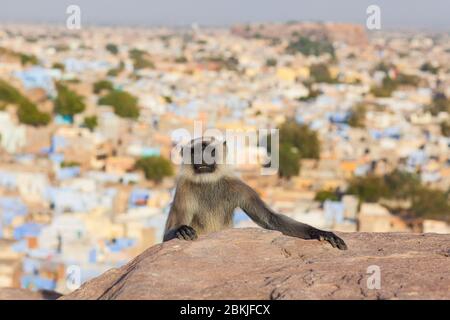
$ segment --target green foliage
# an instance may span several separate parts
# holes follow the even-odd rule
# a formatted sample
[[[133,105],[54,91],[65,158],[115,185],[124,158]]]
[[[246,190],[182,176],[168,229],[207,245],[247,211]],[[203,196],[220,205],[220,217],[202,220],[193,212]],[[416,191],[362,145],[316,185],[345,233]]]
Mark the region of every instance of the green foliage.
[[[450,204],[448,194],[440,190],[430,188],[422,184],[417,175],[397,170],[385,176],[378,176],[370,175],[366,177],[353,178],[349,183],[348,193],[357,195],[361,201],[368,202],[376,202],[383,198],[390,199],[411,200],[411,205],[408,211],[417,217],[421,217],[445,219],[450,219]]]
[[[375,176],[371,175],[366,177],[358,177],[351,179],[347,193],[357,195],[361,201],[368,202],[377,202],[380,198],[389,196],[389,191],[385,183],[383,177]]]
[[[316,132],[308,128],[308,126],[299,124],[292,120],[287,120],[280,128],[279,134],[280,136],[280,145],[289,144],[297,149],[301,158],[319,159],[320,154],[320,143]]]
[[[50,121],[51,118],[49,114],[42,112],[38,110],[37,106],[24,96],[16,89],[3,80],[0,80],[0,100],[4,103],[9,103],[17,105],[17,115],[21,123],[34,126],[40,126],[47,125]]]
[[[431,112],[432,115],[436,115],[440,113],[441,112],[450,112],[450,101],[443,92],[438,92],[434,94],[431,105],[427,106],[427,110]]]
[[[61,168],[74,167],[79,167],[80,165],[81,164],[75,161],[64,161],[62,162],[61,162],[60,166]]]
[[[419,178],[417,175],[403,171],[396,170],[391,173],[384,176],[384,180],[389,191],[388,198],[403,199],[407,199],[413,194],[417,191],[421,183]]]
[[[163,96],[164,100],[167,104],[171,104],[173,101],[173,99],[169,96]]]
[[[178,63],[182,64],[188,62],[187,58],[184,56],[179,56],[181,57],[177,57],[175,60],[176,63]]]
[[[114,111],[118,116],[122,117],[135,119],[139,117],[139,109],[137,106],[138,99],[129,93],[124,91],[113,90],[103,97],[99,99],[98,103],[101,105],[108,105],[113,107]]]
[[[412,198],[411,212],[417,217],[430,218],[435,218],[439,219],[450,220],[450,204],[448,194],[440,190],[423,187],[417,190],[414,194]]]
[[[348,120],[348,124],[353,127],[356,127],[361,128],[365,127],[365,119],[367,110],[366,106],[362,104],[357,104],[359,105],[354,106],[350,114],[350,116]]]
[[[43,126],[47,125],[50,121],[51,117],[48,113],[42,112],[38,110],[36,105],[27,100],[20,103],[17,112],[18,118],[21,123],[33,126]]]
[[[319,96],[322,92],[319,90],[313,89],[312,87],[312,83],[308,81],[309,82],[304,82],[305,87],[307,87],[308,91],[308,95],[303,97],[298,98],[299,101],[309,101],[314,99]]]
[[[133,62],[134,69],[137,70],[148,68],[152,69],[155,67],[152,61],[147,57],[148,55],[146,52],[139,49],[133,49],[129,51],[129,55]]]
[[[379,97],[390,97],[395,90],[397,89],[398,83],[388,76],[386,76],[383,80],[381,86],[376,86],[371,88],[371,92],[374,96]]]
[[[421,71],[431,73],[433,74],[437,74],[439,67],[435,67],[434,65],[429,62],[425,62],[420,68]]]
[[[321,190],[316,193],[314,200],[318,201],[322,203],[326,201],[326,200],[337,201],[340,199],[336,193],[336,192],[331,191],[327,190]]]
[[[91,131],[92,131],[97,127],[98,123],[97,116],[88,116],[84,118],[83,126],[87,128]]]
[[[36,56],[32,55],[29,55],[21,53],[19,54],[20,56],[21,64],[24,65],[30,64],[32,65],[36,65],[38,64],[38,60]]]
[[[110,91],[114,89],[113,83],[107,80],[99,80],[93,84],[93,89],[94,93],[98,94],[103,90],[105,90]]]
[[[118,47],[117,45],[112,43],[108,43],[105,47],[106,50],[110,52],[110,53],[115,55],[118,54],[119,50],[118,51]]]
[[[139,169],[143,171],[145,176],[147,180],[150,180],[158,183],[162,181],[164,177],[168,177],[173,175],[174,173],[172,165],[170,161],[160,156],[152,156],[150,157],[142,158],[137,161],[135,165],[136,169]]]
[[[315,64],[310,66],[310,75],[315,81],[316,82],[333,83],[337,82],[335,81],[337,80],[332,78],[329,70],[327,65],[322,63],[318,63],[320,64]]]
[[[232,56],[231,57],[215,56],[210,56],[212,57],[207,57],[204,62],[210,63],[214,63],[218,64],[220,69],[224,69],[232,71],[238,71],[239,69],[239,61],[236,57]]]
[[[400,85],[417,87],[419,84],[421,80],[418,76],[414,75],[405,74],[403,73],[399,73],[396,78],[396,82]]]
[[[321,40],[315,41],[310,39],[306,37],[301,36],[293,40],[291,40],[286,48],[286,52],[289,54],[294,54],[299,52],[307,56],[312,55],[318,56],[327,53],[334,57],[335,57],[335,51],[333,45],[329,41],[325,40]]]
[[[293,146],[289,144],[280,144],[279,149],[279,176],[290,179],[288,178],[298,175],[300,170],[300,156],[298,150]]]
[[[450,137],[450,121],[445,121],[440,123],[440,127],[442,135],[446,137]]]
[[[54,112],[61,115],[72,116],[79,113],[83,112],[85,109],[85,105],[83,99],[83,97],[72,91],[66,86],[61,83],[56,84],[58,94],[54,102]]]
[[[415,175],[407,172],[396,170],[389,174],[384,176],[371,175],[364,177],[357,177],[352,179],[349,184],[348,193],[357,195],[362,201],[369,202],[375,202],[381,199],[379,198],[402,199],[408,199],[417,190],[420,185],[420,179]]]
[[[297,124],[295,121],[289,120],[282,124],[279,131],[280,138],[279,145],[279,176],[282,177],[289,178],[298,174],[300,170],[300,160],[303,158],[313,158],[318,159],[320,151],[320,146],[317,134],[306,126]],[[271,152],[270,148],[271,144],[269,140],[267,145],[269,154]]]
[[[64,64],[57,62],[55,62],[52,66],[52,68],[62,70],[60,71],[64,71],[65,69],[65,68]]]
[[[265,61],[267,62],[265,63],[267,67],[273,67],[277,66],[277,60],[274,58],[269,58]]]
[[[108,76],[115,77],[119,74],[124,70],[125,65],[123,61],[120,61],[119,65],[115,68],[108,70],[107,75]]]
[[[389,73],[389,71],[395,67],[393,64],[385,62],[386,61],[381,61],[374,67],[374,71],[381,71],[387,74]]]

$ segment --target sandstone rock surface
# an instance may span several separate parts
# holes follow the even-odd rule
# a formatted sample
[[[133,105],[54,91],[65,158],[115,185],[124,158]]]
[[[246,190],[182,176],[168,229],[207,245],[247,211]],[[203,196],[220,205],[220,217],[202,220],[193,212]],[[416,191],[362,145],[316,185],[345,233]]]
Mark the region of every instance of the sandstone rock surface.
[[[52,291],[45,291],[47,290],[39,291],[33,291],[25,289],[15,288],[0,288],[0,300],[55,300],[61,296],[60,294]]]
[[[121,268],[113,269],[86,283],[81,288],[61,299],[422,299],[450,299],[450,235],[383,233],[339,233],[350,248],[346,251],[334,250],[329,244],[311,240],[305,240],[284,236],[277,232],[255,229],[232,229],[204,236],[193,242],[174,240],[151,247]],[[369,289],[367,284],[370,276],[368,269],[371,265],[379,267],[381,278],[380,289]]]

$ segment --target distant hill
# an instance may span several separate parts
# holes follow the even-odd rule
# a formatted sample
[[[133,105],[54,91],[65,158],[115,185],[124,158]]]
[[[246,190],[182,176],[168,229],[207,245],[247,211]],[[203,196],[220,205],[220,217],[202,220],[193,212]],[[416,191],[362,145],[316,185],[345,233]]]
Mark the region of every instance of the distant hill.
[[[368,44],[367,34],[363,25],[344,23],[330,23],[308,22],[293,22],[291,23],[271,23],[249,24],[242,24],[236,25],[231,28],[231,32],[236,35],[248,38],[253,37],[276,38],[287,38],[298,35],[299,36],[309,37],[315,40],[325,40],[343,42],[351,45],[360,46],[364,46]]]

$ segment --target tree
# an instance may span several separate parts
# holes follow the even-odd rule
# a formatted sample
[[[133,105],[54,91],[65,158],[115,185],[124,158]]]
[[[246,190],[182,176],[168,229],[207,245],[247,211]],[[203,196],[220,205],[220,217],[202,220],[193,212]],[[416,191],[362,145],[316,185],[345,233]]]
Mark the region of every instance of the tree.
[[[303,158],[311,158],[318,159],[320,152],[320,144],[316,132],[311,130],[306,125],[301,125],[292,120],[289,120],[281,125],[279,132],[279,176],[289,179],[289,178],[298,174],[300,170],[300,160]],[[270,155],[271,151],[271,136],[268,136],[267,147],[267,151]]]
[[[399,73],[396,78],[396,82],[400,85],[417,87],[419,84],[421,79],[418,76],[409,74]]]
[[[29,64],[33,65],[37,65],[39,63],[37,57],[33,55],[23,54],[24,53],[19,53],[20,61],[21,59],[21,64],[24,65],[24,66]]]
[[[318,201],[322,203],[326,201],[326,200],[337,201],[339,200],[339,196],[335,192],[327,190],[321,190],[316,193],[314,200]]]
[[[277,66],[277,60],[274,58],[268,58],[266,61],[265,65],[268,67],[273,67]]]
[[[101,105],[108,105],[113,107],[114,111],[118,116],[126,118],[130,118],[135,119],[139,117],[139,109],[137,106],[138,99],[129,93],[125,91],[113,90],[103,97],[99,99],[98,103]]]
[[[112,43],[108,43],[105,48],[108,51],[112,54],[115,55],[119,52],[118,47],[117,45]]]
[[[298,175],[300,170],[300,155],[298,149],[292,145],[287,143],[285,144],[280,144],[279,149],[279,176],[285,178],[289,179],[290,177]]]
[[[61,63],[57,62],[55,62],[54,64],[53,62],[52,68],[54,69],[58,69],[62,71],[66,70],[65,69],[65,65]]]
[[[120,61],[119,65],[115,68],[108,70],[107,75],[108,76],[115,77],[124,70],[125,66],[124,62],[122,61]]]
[[[371,175],[366,177],[357,177],[350,180],[348,189],[346,193],[352,194],[358,196],[361,201],[366,202],[377,202],[380,198],[385,197],[390,194],[383,177]]]
[[[168,177],[173,175],[174,173],[172,165],[170,161],[160,156],[152,156],[150,157],[142,158],[137,161],[135,165],[135,168],[143,171],[145,176],[147,180],[153,181],[157,183],[161,182],[164,177]]]
[[[385,183],[389,191],[388,198],[395,199],[409,199],[421,186],[421,182],[419,177],[415,174],[399,170],[397,169],[392,172],[384,176]]]
[[[83,126],[87,128],[91,131],[92,131],[97,127],[98,123],[97,116],[93,115],[95,116],[88,116],[84,118]]]
[[[450,121],[444,121],[440,123],[440,127],[442,135],[446,137],[450,137]]]
[[[440,68],[435,66],[429,62],[425,62],[420,68],[420,70],[424,72],[428,72],[433,74],[437,74],[437,73]]]
[[[287,144],[291,145],[297,149],[301,158],[319,159],[320,153],[320,143],[316,132],[308,128],[308,126],[299,124],[293,120],[289,120],[284,122],[280,128],[279,134],[280,136],[280,145]]]
[[[313,79],[317,82],[332,83],[336,80],[332,78],[329,70],[327,65],[322,63],[318,63],[320,64],[315,64],[310,66],[310,74]]]
[[[365,127],[365,119],[367,110],[364,104],[359,104],[354,107],[353,108],[350,114],[350,116],[348,120],[348,124],[352,127],[357,127],[361,128]]]
[[[443,219],[450,220],[450,209],[449,194],[441,190],[433,189],[422,184],[418,176],[410,173],[398,170],[392,172],[384,176],[378,176],[370,175],[366,177],[360,177],[351,179],[347,193],[357,195],[361,201],[370,202],[377,202],[382,198],[408,200],[411,202],[409,209],[410,213],[417,217],[422,217]]]
[[[418,217],[431,218],[436,218],[441,219],[450,220],[450,204],[448,194],[440,190],[423,187],[416,191],[412,199],[411,211],[414,215]]]
[[[376,97],[390,97],[395,90],[397,89],[398,83],[388,76],[386,76],[383,80],[381,86],[376,86],[371,88],[371,93]]]
[[[98,94],[103,90],[105,90],[110,91],[114,89],[113,83],[107,80],[99,80],[93,84],[93,89],[94,93]]]
[[[51,118],[49,114],[42,112],[38,110],[37,106],[24,96],[15,88],[10,85],[6,82],[0,79],[0,101],[13,104],[17,106],[17,115],[20,122],[24,124],[35,126],[41,126],[46,125],[50,122]]]
[[[47,113],[39,111],[36,106],[32,103],[28,101],[23,101],[19,106],[17,112],[18,118],[21,123],[33,126],[44,126],[48,124],[51,120],[51,116]]]
[[[66,86],[58,82],[56,86],[58,94],[54,102],[54,112],[61,115],[70,116],[83,112],[85,110],[85,106],[83,97],[72,91]]]
[[[152,61],[148,58],[148,54],[144,51],[139,49],[133,49],[129,51],[129,55],[133,62],[134,69],[137,70],[147,68],[153,69],[155,67]]]
[[[430,104],[427,108],[433,115],[437,115],[441,112],[450,112],[450,101],[445,94],[446,93],[440,92],[436,92],[433,96],[431,106]]]
[[[293,40],[291,40],[286,48],[286,52],[289,54],[294,54],[299,52],[307,56],[312,55],[318,56],[322,54],[329,53],[333,58],[335,55],[335,51],[333,45],[329,41],[325,40],[321,40],[315,41],[310,39],[306,37],[301,36]]]

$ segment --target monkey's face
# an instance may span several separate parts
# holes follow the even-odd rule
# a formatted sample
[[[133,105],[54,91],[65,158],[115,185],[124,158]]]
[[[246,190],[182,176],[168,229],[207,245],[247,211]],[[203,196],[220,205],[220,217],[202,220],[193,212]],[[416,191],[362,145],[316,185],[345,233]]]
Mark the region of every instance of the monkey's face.
[[[225,162],[226,147],[225,143],[208,137],[202,137],[191,141],[188,145],[183,148],[182,153],[184,165],[190,165],[194,174],[199,175],[210,174],[215,172],[219,166]]]

